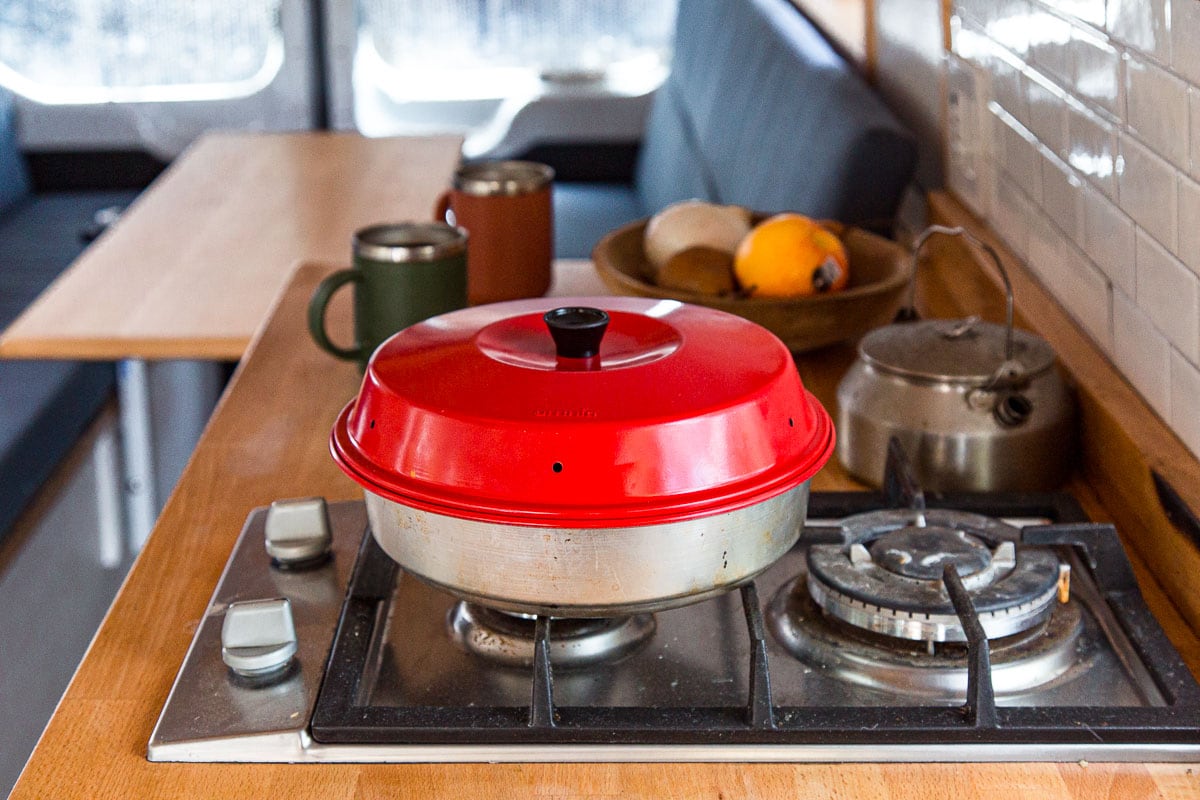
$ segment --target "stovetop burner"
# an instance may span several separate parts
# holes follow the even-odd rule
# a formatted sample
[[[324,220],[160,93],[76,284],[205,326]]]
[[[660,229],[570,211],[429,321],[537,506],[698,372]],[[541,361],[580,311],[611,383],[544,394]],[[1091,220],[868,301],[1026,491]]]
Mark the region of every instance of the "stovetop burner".
[[[848,683],[936,703],[962,703],[967,696],[970,674],[966,642],[912,641],[846,624],[817,605],[805,584],[804,573],[777,593],[766,614],[774,637],[796,658]],[[1075,599],[1060,606],[1040,624],[989,642],[992,684],[998,703],[1036,702],[1036,689],[1074,679],[1093,666],[1094,657],[1103,635]]]
[[[548,641],[550,662],[556,668],[581,668],[619,660],[644,643],[655,633],[655,622],[652,614],[640,614],[626,617],[550,619],[542,623],[552,627]],[[451,639],[467,652],[496,664],[508,667],[530,668],[534,663],[537,638],[537,617],[503,611],[464,601],[456,603],[447,618]]]
[[[807,591],[826,613],[859,628],[904,639],[934,642],[964,642],[968,638],[942,578],[948,564],[957,572],[989,639],[1007,637],[1046,622],[1057,600],[1068,569],[1051,549],[1021,545],[1019,530],[1000,521],[959,511],[895,509],[863,514],[841,521],[842,541],[836,544],[813,544],[807,549]]]

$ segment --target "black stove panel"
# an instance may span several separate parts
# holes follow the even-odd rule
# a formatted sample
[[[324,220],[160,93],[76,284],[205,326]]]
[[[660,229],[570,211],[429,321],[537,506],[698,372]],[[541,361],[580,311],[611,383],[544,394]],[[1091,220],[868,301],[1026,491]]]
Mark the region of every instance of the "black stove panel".
[[[912,672],[933,657],[916,645],[897,649],[850,632],[851,647],[832,646],[839,656],[804,662],[783,644],[775,614],[790,602],[809,544],[840,541],[840,529],[821,524],[897,504],[897,496],[865,492],[812,494],[806,531],[795,549],[751,583],[717,598],[655,615],[651,635],[616,661],[561,668],[555,629],[574,635],[567,622],[541,618],[527,621],[528,667],[499,664],[457,645],[447,633],[458,601],[403,574],[365,535],[314,712],[311,733],[322,743],[531,744],[699,744],[1079,743],[1090,744],[1151,743],[1200,744],[1200,689],[1144,605],[1113,528],[1089,524],[1071,496],[1058,494],[924,496],[911,490],[898,495],[906,507],[952,508],[1019,521],[1023,544],[1053,548],[1072,569],[1072,599],[1047,625],[1071,630],[1070,647],[1048,647],[1040,630],[1021,640],[984,640],[978,617],[953,568],[943,575],[969,642],[934,646],[939,661],[959,666],[942,672]],[[1028,662],[1054,676],[1046,680],[1029,674]]]

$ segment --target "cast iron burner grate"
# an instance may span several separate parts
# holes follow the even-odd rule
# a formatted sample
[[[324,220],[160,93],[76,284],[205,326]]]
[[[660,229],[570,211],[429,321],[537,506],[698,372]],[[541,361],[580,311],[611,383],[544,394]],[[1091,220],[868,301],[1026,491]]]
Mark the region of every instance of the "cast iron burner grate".
[[[1114,527],[1088,522],[1077,502],[1067,494],[992,493],[932,495],[930,505],[999,517],[1050,519],[1052,524],[1024,526],[1020,544],[1053,547],[1084,568],[1161,697],[1161,703],[1138,706],[997,706],[990,674],[990,650],[978,614],[955,569],[948,564],[942,578],[966,637],[968,670],[966,701],[961,705],[782,706],[774,701],[763,612],[755,581],[739,588],[749,647],[749,681],[744,704],[698,707],[565,705],[555,701],[555,673],[549,654],[554,621],[543,617],[536,619],[534,661],[528,672],[530,702],[523,706],[442,706],[366,703],[380,655],[375,649],[390,612],[402,615],[406,609],[391,609],[399,568],[367,535],[363,538],[310,726],[315,741],[332,744],[655,744],[912,745],[916,744],[1187,745],[1200,745],[1200,688],[1145,605]],[[924,508],[926,501],[900,454],[900,465],[889,473],[884,492],[813,493],[809,509],[809,519],[839,519],[882,508]],[[832,529],[808,528],[797,546],[840,541]]]

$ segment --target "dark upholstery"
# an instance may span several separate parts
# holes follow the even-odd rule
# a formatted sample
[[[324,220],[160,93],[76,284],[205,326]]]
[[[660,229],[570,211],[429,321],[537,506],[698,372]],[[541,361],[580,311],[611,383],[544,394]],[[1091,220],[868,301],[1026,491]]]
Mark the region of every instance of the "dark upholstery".
[[[0,402],[5,407],[0,422],[0,538],[6,532],[83,432],[111,391],[114,381],[114,365],[105,363],[13,361],[0,363]]]
[[[0,361],[0,537],[5,533],[79,437],[113,389],[115,371],[110,363]],[[28,177],[15,139],[9,95],[0,90],[0,207],[0,329],[7,327],[86,246],[79,234],[92,223],[95,212],[108,206],[129,204],[136,192],[68,192],[31,195]]]
[[[12,96],[0,87],[0,213],[29,193],[29,180],[17,145],[15,128],[11,123],[12,117]]]
[[[876,95],[789,0],[680,0],[671,74],[656,95],[645,130],[634,183],[635,204],[617,204],[602,218],[594,213],[597,204],[615,196],[611,185],[564,184],[555,205],[559,257],[586,257],[620,211],[625,216],[617,224],[651,214],[673,202],[690,198],[742,205],[766,212],[790,210],[885,230],[890,227],[917,160],[914,140]]]
[[[641,216],[641,206],[632,186],[607,183],[556,183],[553,188],[553,200],[556,213],[554,224],[555,252],[560,257],[586,257],[591,252],[578,253],[579,243],[592,241],[596,231],[605,232]],[[571,213],[561,213],[559,209],[569,209]]]
[[[125,191],[101,192],[59,192],[26,196],[0,217],[0,285],[5,293],[23,282],[33,282],[34,294],[25,296],[25,306],[83,251],[85,245],[80,234],[92,224],[95,212],[110,206],[127,206],[136,196],[137,192]]]

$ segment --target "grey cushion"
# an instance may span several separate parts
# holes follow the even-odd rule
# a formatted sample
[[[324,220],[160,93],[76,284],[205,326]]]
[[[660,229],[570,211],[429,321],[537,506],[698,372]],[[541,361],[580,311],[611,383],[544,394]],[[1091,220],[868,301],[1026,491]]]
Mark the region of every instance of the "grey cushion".
[[[649,116],[635,175],[637,193],[643,209],[653,213],[673,203],[689,199],[716,200],[717,188],[698,143],[692,119],[686,113],[683,100],[680,96],[682,78],[673,73],[658,91]]]
[[[98,210],[111,206],[126,206],[136,197],[137,191],[86,191],[82,192],[57,192],[27,196],[0,218],[0,295],[5,293],[7,280],[15,274],[42,278],[44,287],[74,260],[86,246],[80,234],[92,224],[93,216]]]
[[[8,91],[0,86],[0,214],[29,192],[29,181],[23,159],[17,144],[12,98]]]
[[[95,363],[24,361],[0,361],[0,438],[0,538],[5,533],[82,433],[110,393],[114,382],[114,370],[111,364]]]
[[[560,258],[589,258],[595,245],[604,233],[641,217],[644,212],[632,187],[626,185],[594,183],[557,183],[553,186],[555,255]]]
[[[844,62],[812,24],[786,0],[745,0],[737,3],[681,0],[673,73],[682,110],[694,132],[703,161],[714,182],[713,200],[769,211],[790,210],[852,222],[888,226],[915,167],[916,151],[912,137],[850,66]]]
[[[671,73],[654,98],[635,172],[638,216],[647,216],[672,203],[691,198],[743,205],[764,212],[791,210],[888,231],[915,167],[916,149],[912,136],[789,0],[680,0]],[[611,217],[597,215],[612,187],[579,186],[556,202],[556,224],[567,233],[560,255],[583,255],[583,246],[613,227]]]

